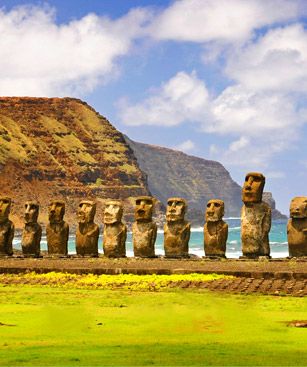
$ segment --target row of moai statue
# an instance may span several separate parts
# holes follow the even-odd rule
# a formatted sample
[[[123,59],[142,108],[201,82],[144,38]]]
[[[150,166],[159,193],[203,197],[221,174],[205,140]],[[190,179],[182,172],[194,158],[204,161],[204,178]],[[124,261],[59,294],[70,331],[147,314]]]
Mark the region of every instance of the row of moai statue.
[[[242,191],[241,234],[242,249],[243,257],[254,258],[261,256],[270,257],[269,234],[271,223],[271,209],[269,205],[261,200],[265,183],[265,178],[261,173],[251,172],[246,175]],[[186,200],[179,198],[170,198],[167,203],[166,220],[164,227],[164,248],[166,257],[175,258],[189,257],[189,243],[191,224],[184,219],[187,208]],[[155,242],[157,234],[157,226],[152,218],[155,202],[153,197],[143,196],[135,199],[135,221],[132,227],[134,255],[138,257],[155,257]],[[122,221],[123,213],[123,204],[117,200],[110,200],[105,203],[104,216],[103,245],[104,255],[108,257],[124,257],[126,252],[127,225]],[[223,221],[224,211],[224,201],[216,199],[212,199],[207,203],[204,230],[204,248],[206,256],[213,257],[225,257],[228,232],[228,224]],[[79,205],[77,215],[78,226],[76,232],[76,250],[78,256],[98,256],[98,247],[99,227],[94,221],[96,210],[96,205],[94,201],[82,200]],[[307,197],[297,197],[292,200],[290,207],[290,219],[287,227],[289,251],[291,257],[307,256]],[[49,221],[46,231],[48,254],[58,256],[67,256],[68,252],[69,225],[64,221],[65,205],[64,201],[54,200],[49,207]],[[39,211],[38,203],[30,201],[25,204],[25,224],[22,235],[22,251],[25,256],[39,256],[42,228],[37,222]],[[14,235],[14,225],[9,219],[11,199],[3,196],[0,200],[0,254],[11,256],[13,252],[12,243]]]

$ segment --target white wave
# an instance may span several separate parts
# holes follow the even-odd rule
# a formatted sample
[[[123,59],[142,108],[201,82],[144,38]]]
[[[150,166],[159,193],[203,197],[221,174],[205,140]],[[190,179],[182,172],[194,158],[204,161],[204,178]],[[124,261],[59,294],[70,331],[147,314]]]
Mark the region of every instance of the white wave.
[[[228,243],[230,244],[238,244],[238,241],[237,240],[233,240]]]
[[[239,226],[235,227],[230,227],[229,230],[230,231],[240,230],[242,228]]]
[[[270,245],[284,245],[282,246],[288,245],[288,242],[270,242]]]
[[[191,228],[191,232],[203,232],[204,228],[202,227],[193,227],[195,228]]]
[[[223,219],[228,220],[239,220],[242,218],[238,217],[226,217]]]

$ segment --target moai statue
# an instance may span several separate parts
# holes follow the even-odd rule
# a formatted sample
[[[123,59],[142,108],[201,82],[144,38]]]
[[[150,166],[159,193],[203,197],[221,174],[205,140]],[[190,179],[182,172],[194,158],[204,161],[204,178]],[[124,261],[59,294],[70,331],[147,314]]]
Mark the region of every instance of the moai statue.
[[[289,254],[292,257],[298,257],[307,256],[307,197],[296,197],[292,199],[290,206],[290,218],[288,222],[287,229],[288,240]]]
[[[132,230],[133,238],[134,256],[139,257],[155,257],[155,242],[157,234],[157,227],[156,223],[152,221],[152,217],[154,206],[154,198],[149,196],[141,196],[136,198],[135,205],[135,222],[133,223]]]
[[[49,255],[62,256],[67,256],[68,252],[69,225],[63,220],[65,212],[65,202],[60,200],[53,200],[50,204],[48,208],[49,222],[46,229],[47,240],[48,252]]]
[[[228,224],[223,221],[224,209],[224,201],[216,199],[208,200],[205,217],[206,221],[204,228],[204,245],[205,255],[215,257],[225,257],[227,237],[228,237]]]
[[[190,230],[191,226],[189,222],[185,221],[184,217],[187,207],[185,199],[173,197],[175,198],[169,198],[167,203],[166,218],[166,222],[164,226],[164,248],[166,257],[175,257],[173,258],[187,257],[189,256],[188,251],[188,246],[190,235]]]
[[[242,191],[242,200],[244,203],[241,213],[241,233],[242,251],[244,257],[255,258],[262,256],[270,256],[269,237],[269,233],[271,226],[271,209],[269,205],[262,201],[262,195],[265,183],[265,177],[260,173],[251,172],[247,174],[245,180]]]
[[[39,203],[32,201],[27,201],[25,204],[25,212],[24,216],[25,226],[22,233],[22,242],[21,240],[23,256],[27,257],[29,256],[34,257],[39,257],[40,253],[40,244],[42,232],[42,228],[37,222],[38,217],[39,213]]]
[[[122,222],[123,210],[123,206],[121,202],[116,200],[110,200],[105,203],[104,216],[103,246],[104,254],[107,257],[117,258],[126,256],[126,249],[125,245],[127,234],[127,226]]]
[[[13,250],[12,245],[14,234],[14,224],[9,219],[10,210],[11,206],[11,199],[7,197],[0,197],[0,256],[10,256],[13,254]]]
[[[92,201],[82,200],[79,205],[77,214],[78,226],[76,232],[76,249],[77,255],[83,256],[87,256],[98,257],[98,248],[99,226],[94,223],[94,219],[96,211],[96,203]]]

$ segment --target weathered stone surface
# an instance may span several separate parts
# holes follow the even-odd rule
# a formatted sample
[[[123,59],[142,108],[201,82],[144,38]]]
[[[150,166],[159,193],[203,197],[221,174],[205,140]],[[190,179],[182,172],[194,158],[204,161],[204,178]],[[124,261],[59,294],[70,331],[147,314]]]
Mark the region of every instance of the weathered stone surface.
[[[166,257],[188,257],[188,245],[190,237],[191,224],[184,219],[187,207],[186,201],[181,198],[174,197],[168,199],[166,213],[166,223],[164,226],[164,248]]]
[[[98,256],[98,248],[99,226],[94,223],[94,219],[96,211],[96,203],[88,200],[84,200],[80,202],[78,210],[77,215],[78,226],[76,232],[76,249],[77,255],[84,256]]]
[[[135,221],[132,227],[133,239],[134,257],[155,257],[155,244],[157,233],[157,225],[152,221],[152,217],[154,206],[154,198],[147,196],[142,196],[135,199]]]
[[[290,218],[288,222],[287,230],[289,251],[289,255],[292,257],[296,257],[307,256],[307,197],[296,197],[292,199],[290,206]]]
[[[38,217],[39,213],[39,204],[34,201],[27,201],[25,204],[25,212],[24,216],[25,226],[22,233],[22,242],[21,240],[22,247],[22,251],[24,256],[33,256],[38,257],[40,254],[40,244],[42,232],[42,228],[37,222]]]
[[[120,257],[126,257],[126,249],[125,245],[127,234],[127,226],[122,222],[123,210],[123,206],[121,202],[116,200],[110,200],[105,203],[104,218],[103,244],[104,255],[107,257],[111,257],[115,258]]]
[[[265,178],[261,173],[251,172],[246,175],[246,176],[242,191],[242,200],[244,203],[241,213],[241,233],[242,251],[244,256],[248,257],[269,256],[270,254],[269,239],[269,233],[271,226],[271,209],[269,205],[262,201],[262,195],[265,183]]]
[[[216,199],[212,199],[207,203],[206,212],[206,222],[204,226],[204,250],[206,256],[212,256],[225,257],[227,239],[228,235],[228,224],[223,221],[224,209],[224,201]]]
[[[49,218],[49,222],[46,229],[48,252],[49,255],[67,256],[68,252],[69,225],[63,220],[65,212],[65,202],[60,200],[55,200],[50,203],[48,210]]]
[[[14,224],[9,220],[9,216],[11,207],[11,200],[9,197],[3,196],[5,197],[0,197],[0,256],[7,255],[11,256],[13,253],[12,245],[14,234]]]

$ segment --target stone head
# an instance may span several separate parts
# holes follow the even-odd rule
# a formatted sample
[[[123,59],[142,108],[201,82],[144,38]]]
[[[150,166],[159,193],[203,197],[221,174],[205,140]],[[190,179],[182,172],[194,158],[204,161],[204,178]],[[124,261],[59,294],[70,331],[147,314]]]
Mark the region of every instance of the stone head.
[[[307,218],[307,197],[296,197],[292,199],[290,206],[290,217],[293,218]]]
[[[123,206],[121,202],[117,200],[109,200],[105,203],[104,216],[104,223],[107,224],[111,224],[120,223],[122,219],[123,213]]]
[[[94,201],[84,200],[79,203],[79,205],[77,215],[77,219],[79,224],[84,224],[93,223],[96,211],[96,204]]]
[[[39,205],[37,202],[33,201],[28,201],[25,203],[25,207],[24,218],[26,224],[37,223],[37,221],[39,213]]]
[[[49,221],[51,224],[62,223],[65,212],[65,202],[60,200],[53,200],[50,204],[48,208]]]
[[[166,217],[167,222],[179,222],[184,220],[184,218],[187,207],[186,201],[182,198],[172,197],[174,198],[169,198],[167,202]]]
[[[208,201],[206,209],[206,221],[209,222],[214,222],[222,220],[222,219],[224,215],[224,202],[221,200],[217,199],[213,199]]]
[[[10,213],[11,203],[11,199],[8,197],[0,197],[0,223],[3,223],[7,221]]]
[[[262,200],[262,196],[265,183],[265,177],[260,173],[255,172],[251,172],[246,175],[246,176],[242,191],[242,201],[245,203],[254,203],[261,202]]]
[[[143,222],[141,221],[147,222],[152,220],[152,217],[154,205],[154,198],[149,196],[141,196],[136,198],[135,203],[135,220],[138,221]]]

